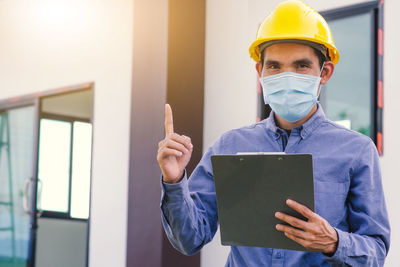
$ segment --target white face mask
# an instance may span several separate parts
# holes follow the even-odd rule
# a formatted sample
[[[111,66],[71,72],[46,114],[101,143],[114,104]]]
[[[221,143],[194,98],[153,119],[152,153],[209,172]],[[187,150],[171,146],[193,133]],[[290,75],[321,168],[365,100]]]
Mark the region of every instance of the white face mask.
[[[318,76],[308,75],[290,72],[285,72],[274,75],[266,76],[259,79],[263,89],[264,99],[265,103],[270,105],[273,111],[286,120],[290,122],[296,122],[303,118],[309,113],[316,102],[317,102],[319,85],[322,77]],[[323,66],[321,70],[322,73]]]

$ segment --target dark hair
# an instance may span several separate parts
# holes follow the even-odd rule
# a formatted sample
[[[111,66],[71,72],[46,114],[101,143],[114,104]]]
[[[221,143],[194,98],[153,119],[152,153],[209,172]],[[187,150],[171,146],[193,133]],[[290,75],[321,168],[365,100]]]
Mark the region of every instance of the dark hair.
[[[320,68],[322,68],[322,67],[324,63],[324,62],[329,60],[322,52],[315,48],[311,47],[314,51],[315,55],[318,57]],[[265,48],[263,52],[262,50],[261,56],[261,60],[260,60],[262,65],[260,66],[263,66],[264,62],[264,54]]]
[[[328,56],[323,55],[323,53],[317,49],[315,48],[313,48],[314,52],[318,58],[319,60],[320,70],[323,66],[324,62],[329,60],[328,57],[329,59],[328,51],[326,52]]]

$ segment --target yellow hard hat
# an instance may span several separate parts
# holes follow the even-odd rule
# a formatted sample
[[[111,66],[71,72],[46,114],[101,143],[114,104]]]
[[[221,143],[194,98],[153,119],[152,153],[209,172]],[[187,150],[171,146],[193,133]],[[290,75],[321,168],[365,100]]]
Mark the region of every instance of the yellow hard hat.
[[[297,0],[288,0],[278,5],[275,9],[263,22],[259,27],[256,40],[251,45],[249,49],[250,55],[256,62],[260,62],[260,50],[259,45],[269,41],[286,40],[301,40],[321,44],[327,48],[330,59],[335,65],[339,60],[339,51],[335,46],[330,28],[324,18],[316,11],[307,5],[303,1]]]

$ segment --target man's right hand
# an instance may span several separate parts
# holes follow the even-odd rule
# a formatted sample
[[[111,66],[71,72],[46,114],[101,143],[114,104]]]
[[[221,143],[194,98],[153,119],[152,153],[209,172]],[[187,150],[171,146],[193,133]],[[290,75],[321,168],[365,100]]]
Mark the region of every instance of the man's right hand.
[[[157,156],[157,160],[161,169],[163,176],[163,181],[167,183],[176,183],[180,182],[183,177],[185,168],[190,160],[193,149],[193,146],[189,137],[182,135],[174,133],[172,110],[169,104],[165,104],[165,138],[159,142],[158,147],[159,147]]]

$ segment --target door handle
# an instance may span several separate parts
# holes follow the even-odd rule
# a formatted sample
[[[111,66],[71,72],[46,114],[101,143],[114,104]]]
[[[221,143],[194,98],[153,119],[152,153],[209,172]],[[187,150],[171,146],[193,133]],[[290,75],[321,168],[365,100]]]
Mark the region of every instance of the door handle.
[[[29,204],[29,196],[28,198],[30,186],[32,184],[33,180],[33,178],[29,178],[31,179],[27,179],[24,185],[23,196],[23,207],[24,211],[28,214],[31,214],[31,208]],[[42,188],[42,181],[40,180],[38,180],[38,185],[41,185],[37,187],[38,193],[38,205],[37,205],[39,208],[37,208],[37,217],[40,217],[43,212],[40,208],[40,201]]]
[[[25,182],[23,192],[23,208],[26,213],[29,214],[31,213],[29,205],[28,196],[28,192],[31,182],[32,178],[25,180]]]

